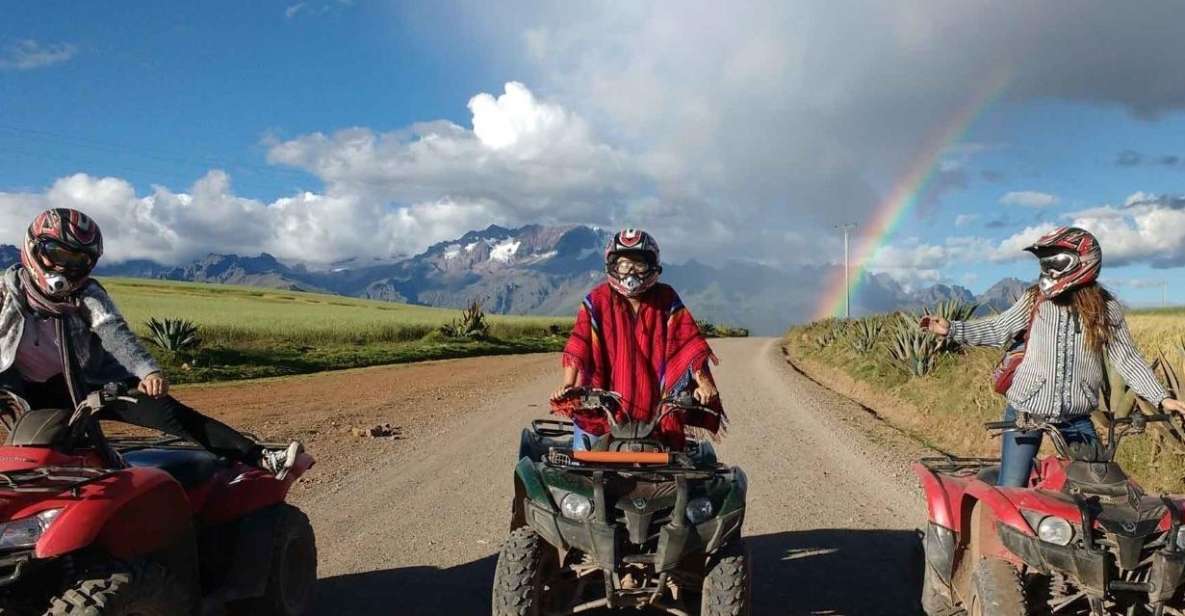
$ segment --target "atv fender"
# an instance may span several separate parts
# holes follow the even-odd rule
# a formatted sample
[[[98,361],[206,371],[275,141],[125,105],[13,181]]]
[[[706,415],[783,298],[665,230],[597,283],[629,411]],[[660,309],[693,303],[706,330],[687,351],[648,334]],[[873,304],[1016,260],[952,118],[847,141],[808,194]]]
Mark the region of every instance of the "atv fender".
[[[38,543],[35,552],[37,558],[52,558],[93,546],[101,549],[117,558],[124,559],[160,552],[192,535],[192,512],[184,490],[169,474],[154,468],[133,468],[119,471],[108,478],[80,487],[76,501],[66,507]]]
[[[519,461],[515,469],[516,484],[522,488],[522,497],[546,506],[550,509],[554,509],[551,497],[535,464],[528,458],[524,458]]]
[[[920,463],[915,463],[912,467],[919,480],[926,499],[929,521],[938,526],[951,530],[959,529],[959,519],[956,511],[952,509],[950,491],[962,492],[956,485],[945,480],[939,475]]]

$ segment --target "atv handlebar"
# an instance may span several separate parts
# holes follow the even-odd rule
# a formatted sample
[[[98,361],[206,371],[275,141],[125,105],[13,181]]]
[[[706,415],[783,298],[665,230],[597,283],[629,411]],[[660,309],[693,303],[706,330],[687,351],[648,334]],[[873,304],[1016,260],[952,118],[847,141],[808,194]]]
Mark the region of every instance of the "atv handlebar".
[[[91,393],[79,403],[69,421],[69,425],[74,425],[84,417],[95,414],[107,406],[117,401],[136,402],[135,398],[128,396],[129,388],[125,383],[113,382],[107,384],[102,388]]]

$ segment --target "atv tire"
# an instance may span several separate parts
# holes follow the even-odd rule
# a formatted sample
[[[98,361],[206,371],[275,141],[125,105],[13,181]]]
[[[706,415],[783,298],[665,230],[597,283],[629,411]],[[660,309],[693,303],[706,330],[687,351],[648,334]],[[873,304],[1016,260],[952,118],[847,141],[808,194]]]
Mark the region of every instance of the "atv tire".
[[[493,583],[492,600],[492,616],[538,616],[543,613],[545,582],[548,567],[555,567],[554,558],[549,558],[549,547],[535,530],[529,527],[521,527],[511,532],[498,557]]]
[[[275,515],[271,556],[265,594],[261,597],[235,602],[231,611],[236,614],[259,616],[304,616],[312,613],[315,606],[315,591],[317,580],[317,551],[314,531],[306,514],[296,507],[286,504],[281,504],[273,507],[269,512]]]
[[[1023,616],[1028,613],[1020,577],[1016,569],[1008,562],[995,558],[984,558],[977,563],[972,572],[970,595],[966,601],[967,616]]]
[[[751,560],[747,547],[742,539],[737,538],[710,558],[706,569],[702,587],[700,616],[751,616]]]
[[[83,577],[60,595],[52,598],[46,616],[173,616],[194,614],[194,601],[189,595],[188,587],[179,581],[161,564],[146,561],[121,565],[114,565],[84,572]]]

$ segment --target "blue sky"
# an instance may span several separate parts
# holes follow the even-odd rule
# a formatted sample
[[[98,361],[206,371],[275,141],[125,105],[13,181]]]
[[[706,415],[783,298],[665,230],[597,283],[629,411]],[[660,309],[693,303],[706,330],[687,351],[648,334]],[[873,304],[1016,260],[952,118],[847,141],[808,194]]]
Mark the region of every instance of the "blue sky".
[[[1102,2],[1083,2],[1071,20],[1053,4],[1028,12],[912,0],[838,12],[830,2],[626,5],[510,2],[491,12],[484,3],[309,2],[144,3],[115,10],[95,3],[44,2],[0,8],[0,236],[15,236],[30,213],[48,205],[71,205],[94,211],[116,242],[110,256],[178,262],[209,251],[271,252],[289,260],[329,261],[350,256],[384,257],[411,253],[486,224],[565,223],[645,226],[656,230],[673,258],[750,259],[782,266],[835,264],[842,253],[834,224],[865,220],[923,147],[924,137],[953,113],[976,83],[1001,66],[1015,75],[1007,90],[944,155],[932,191],[869,266],[911,286],[947,281],[979,291],[1005,275],[1031,277],[1031,261],[1009,259],[1019,242],[1054,224],[1074,222],[1098,229],[1108,260],[1105,276],[1130,303],[1159,302],[1158,280],[1169,281],[1169,301],[1185,304],[1185,221],[1180,197],[1185,191],[1185,70],[1180,65],[1182,8],[1165,2],[1129,12]]]

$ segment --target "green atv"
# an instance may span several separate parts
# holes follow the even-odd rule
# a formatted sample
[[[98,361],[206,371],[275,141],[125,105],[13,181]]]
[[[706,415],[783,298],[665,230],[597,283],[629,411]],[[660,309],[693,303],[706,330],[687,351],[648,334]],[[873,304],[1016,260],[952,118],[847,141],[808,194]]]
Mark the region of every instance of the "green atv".
[[[670,413],[714,413],[688,397],[664,400],[651,422],[619,422],[620,396],[600,390],[574,390],[574,406],[583,413],[603,415],[609,419],[610,432],[600,438],[585,438],[584,448],[573,450],[573,425],[570,421],[537,420],[524,430],[517,464],[510,536],[500,552],[493,584],[492,616],[558,616],[582,613],[596,609],[646,608],[677,616],[747,616],[751,613],[750,560],[741,532],[746,506],[747,477],[741,469],[720,464],[710,441],[688,438],[686,448],[675,451],[656,438],[655,429]]]

